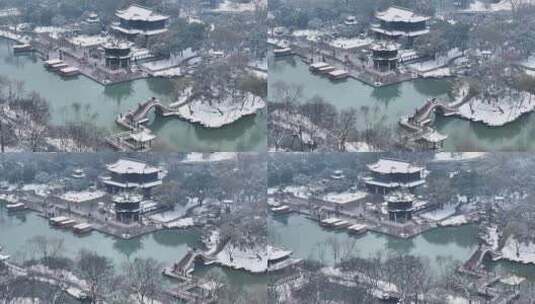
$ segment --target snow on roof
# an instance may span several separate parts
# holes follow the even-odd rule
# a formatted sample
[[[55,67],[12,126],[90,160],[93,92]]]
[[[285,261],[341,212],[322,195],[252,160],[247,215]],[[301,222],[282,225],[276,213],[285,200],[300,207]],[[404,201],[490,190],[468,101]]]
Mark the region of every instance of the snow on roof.
[[[166,20],[170,17],[155,13],[151,10],[145,7],[137,5],[132,5],[127,8],[123,10],[117,10],[115,15],[121,19],[141,21],[161,21]]]
[[[8,8],[4,9],[0,9],[0,17],[18,16],[22,15],[21,14],[20,10],[17,8]]]
[[[329,75],[334,76],[340,76],[348,74],[349,73],[345,70],[338,69],[336,70],[335,70],[329,73]]]
[[[132,139],[137,142],[143,143],[144,142],[148,142],[153,140],[157,137],[156,136],[146,131],[142,131],[140,132],[131,134],[130,137]]]
[[[356,224],[349,226],[348,229],[351,230],[362,230],[367,228],[368,226],[364,224]]]
[[[123,174],[125,173],[144,174],[149,174],[159,172],[161,168],[154,167],[142,162],[134,160],[126,159],[119,159],[116,163],[107,165],[107,169],[112,172]]]
[[[61,63],[62,63],[64,62],[60,59],[56,59],[58,58],[54,59],[51,59],[44,62],[48,65],[53,65]]]
[[[440,133],[435,130],[431,131],[433,132],[425,133],[426,134],[422,135],[422,139],[428,142],[435,143],[441,142],[447,139],[448,136]]]
[[[412,194],[404,191],[395,191],[384,198],[388,202],[394,203],[397,202],[401,202],[414,201],[415,199],[415,195]]]
[[[392,51],[399,50],[400,46],[396,43],[384,41],[376,43],[375,43],[371,45],[370,49],[374,51]]]
[[[114,40],[110,40],[112,41],[108,41],[102,44],[103,47],[107,49],[128,49],[132,47],[133,45],[133,43],[126,41]]]
[[[79,69],[75,67],[69,67],[71,66],[64,68],[60,70],[61,72],[66,73],[76,72],[80,70]]]
[[[430,17],[419,15],[408,9],[396,6],[392,6],[384,11],[376,13],[376,18],[388,22],[404,22],[413,23],[426,21],[430,19]]]
[[[420,171],[424,169],[423,167],[415,166],[408,162],[398,160],[388,159],[381,159],[375,163],[368,166],[369,170],[379,173],[383,174],[394,173],[415,173]]]
[[[84,229],[91,228],[92,226],[91,224],[87,223],[80,223],[82,224],[78,224],[72,227],[75,229]]]
[[[325,67],[329,67],[330,65],[328,63],[322,62],[316,62],[309,65],[311,66],[309,67],[317,69]]]
[[[113,201],[116,203],[134,203],[141,202],[143,199],[142,195],[134,193],[133,193],[126,192],[122,193],[113,197]]]

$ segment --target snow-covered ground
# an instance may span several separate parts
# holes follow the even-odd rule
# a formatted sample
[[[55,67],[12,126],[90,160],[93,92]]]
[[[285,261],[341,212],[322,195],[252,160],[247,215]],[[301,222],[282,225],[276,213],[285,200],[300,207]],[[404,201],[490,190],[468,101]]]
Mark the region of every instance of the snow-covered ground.
[[[470,300],[464,297],[458,296],[448,295],[445,300],[446,300],[446,303],[444,304],[468,304],[472,303],[472,300]]]
[[[40,26],[34,28],[34,32],[38,34],[48,34],[51,38],[56,39],[58,39],[61,34],[71,31],[71,29],[63,27],[47,26]]]
[[[496,101],[491,101],[483,100],[479,97],[473,98],[459,107],[456,114],[464,118],[477,122],[481,122],[489,126],[501,126],[514,121],[524,114],[535,110],[535,100],[534,96],[526,92],[515,92],[508,96],[501,97]]]
[[[259,273],[268,271],[270,266],[268,262],[271,260],[278,259],[291,255],[292,252],[287,250],[270,246],[257,246],[253,248],[232,245],[230,242],[215,256],[216,263],[235,269],[242,269],[254,273]]]
[[[289,113],[285,111],[276,110],[271,113],[271,119],[274,124],[281,128],[298,135],[301,140],[306,144],[314,144],[314,139],[317,138],[325,140],[328,136],[327,131],[319,127],[311,122],[309,118],[301,114],[297,113]],[[350,146],[354,148],[356,147]]]
[[[448,77],[453,76],[449,67],[442,67],[444,68],[440,68],[432,70],[427,72],[424,72],[420,75],[424,78],[437,78]]]
[[[190,217],[186,217],[188,218],[184,218],[173,221],[165,224],[165,227],[170,228],[177,228],[181,229],[190,227],[194,226],[194,219]]]
[[[182,206],[176,203],[174,210],[171,210],[157,213],[149,216],[152,221],[159,223],[168,223],[179,219],[185,216],[190,209],[198,205],[198,198],[188,198],[186,205]]]
[[[182,163],[197,163],[210,162],[231,161],[237,159],[237,153],[233,152],[218,152],[208,153],[192,152],[187,154],[185,158],[182,161]]]
[[[485,240],[492,250],[496,251],[499,247],[499,239],[498,228],[496,225],[492,225],[488,227],[486,227],[486,233],[484,237]]]
[[[309,198],[311,194],[309,188],[305,186],[286,186],[282,191],[293,195],[294,196],[298,198],[307,199]]]
[[[467,81],[463,81],[459,86],[455,87],[455,91],[453,93],[453,99],[449,104],[448,102],[448,106],[453,107],[457,107],[461,105],[465,102],[468,95],[470,91],[470,85]]]
[[[199,99],[194,100],[177,108],[176,110],[178,115],[184,119],[194,123],[198,123],[209,128],[218,128],[232,123],[245,116],[252,115],[266,106],[265,100],[248,92],[244,92],[234,98],[231,95],[220,102],[212,101],[212,106],[207,100]]]
[[[346,142],[345,145],[345,151],[348,152],[378,152],[366,142]]]
[[[4,30],[0,30],[0,37],[6,38],[12,40],[14,40],[20,43],[26,43],[30,42],[31,38],[27,36],[15,33],[10,31]]]
[[[103,191],[97,190],[96,191],[86,190],[87,191],[82,191],[78,192],[70,191],[65,193],[60,196],[61,199],[72,202],[79,203],[80,203],[97,199],[102,197],[107,194]]]
[[[35,194],[39,196],[44,197],[48,196],[53,188],[46,184],[26,184],[21,187],[22,192],[23,191],[34,192]]]
[[[503,0],[497,3],[485,3],[485,1],[477,0],[471,3],[469,7],[463,11],[476,13],[490,12],[507,11],[512,10],[511,0]],[[519,0],[521,1],[514,1],[519,4],[534,4],[535,2],[534,0]]]
[[[297,37],[303,37],[310,41],[317,41],[321,38],[319,37],[322,36],[326,34],[326,32],[317,30],[312,30],[306,29],[308,30],[297,30],[292,32],[292,36]]]
[[[173,67],[175,68],[170,68],[165,70],[154,72],[152,74],[153,76],[158,77],[166,77],[164,78],[178,77],[183,76],[182,71],[183,70],[179,67]]]
[[[457,204],[447,204],[441,209],[437,209],[429,212],[423,213],[419,216],[421,217],[428,220],[433,221],[442,221],[454,215],[456,211]]]
[[[331,278],[337,279],[336,281],[340,283],[344,281],[350,284],[356,284],[355,278],[358,278],[358,281],[365,284],[373,286],[376,290],[371,291],[377,295],[385,293],[395,293],[399,292],[399,288],[394,284],[386,281],[380,280],[375,280],[370,278],[364,273],[353,271],[343,271],[336,267],[322,267],[320,271]]]
[[[342,205],[359,200],[367,196],[367,194],[368,193],[359,191],[355,192],[351,192],[347,191],[348,192],[334,193],[328,193],[321,198],[325,201],[334,203]]]
[[[533,55],[531,55],[527,58],[519,62],[520,65],[527,68],[527,69],[534,70],[535,70],[535,54]]]
[[[329,42],[329,46],[330,45],[337,48],[345,49],[349,49],[360,48],[368,45],[372,43],[373,39],[368,37],[363,39],[359,38],[338,38],[333,40]]]
[[[173,55],[168,58],[164,59],[151,61],[143,63],[142,66],[150,72],[154,72],[166,70],[176,67],[181,64],[186,60],[197,55],[189,48],[185,50],[180,54]]]
[[[80,36],[75,36],[71,38],[68,38],[68,41],[73,44],[77,46],[84,47],[88,47],[97,46],[107,41],[108,41],[109,37],[105,36],[95,35],[90,36],[86,35],[78,35]]]
[[[516,239],[511,235],[506,241],[501,251],[502,258],[508,260],[522,263],[526,264],[530,263],[535,264],[535,243],[531,242],[525,243],[527,242],[521,242]]]
[[[527,279],[513,274],[499,280],[503,283],[512,286],[518,285],[525,281]]]
[[[462,56],[462,51],[456,48],[455,48],[448,51],[448,53],[442,56],[437,56],[435,60],[430,60],[409,64],[406,66],[410,69],[420,73],[430,72],[441,68],[446,66],[450,61],[457,57]],[[443,70],[436,73],[438,74],[443,74],[447,71]],[[433,74],[428,74],[431,75]]]
[[[458,216],[453,216],[441,221],[439,224],[441,226],[458,226],[463,225],[468,223],[468,220],[466,216],[464,215],[456,215]]]
[[[460,161],[476,159],[483,157],[486,153],[484,152],[439,152],[434,155],[434,161]]]
[[[234,2],[229,0],[225,0],[215,9],[212,11],[217,12],[237,13],[246,12],[250,11],[248,12],[254,11],[257,5],[262,6],[265,1],[263,0],[258,0],[252,1],[248,3],[242,3]]]
[[[206,246],[207,250],[205,253],[208,257],[216,253],[218,246],[219,243],[221,239],[220,231],[215,229],[211,230],[209,236],[204,238],[202,243]]]

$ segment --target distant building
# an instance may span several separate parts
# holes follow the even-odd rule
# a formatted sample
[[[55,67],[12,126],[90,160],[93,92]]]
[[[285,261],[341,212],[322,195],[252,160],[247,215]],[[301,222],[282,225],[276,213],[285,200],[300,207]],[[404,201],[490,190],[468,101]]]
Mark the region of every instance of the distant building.
[[[358,24],[357,18],[355,16],[349,15],[351,16],[347,16],[344,20],[344,24],[347,25],[354,25]]]
[[[345,176],[343,172],[343,170],[337,170],[333,171],[333,172],[331,176],[332,179],[336,180],[340,180],[345,178]]]
[[[139,190],[143,192],[144,197],[148,198],[151,194],[151,189],[162,184],[162,180],[165,174],[164,170],[158,167],[151,166],[143,162],[129,159],[121,159],[116,162],[107,166],[108,176],[101,177],[101,181],[104,185],[109,193],[116,193],[134,190]]]
[[[81,25],[81,29],[84,34],[89,35],[95,35],[101,32],[102,30],[102,25],[101,21],[99,17],[96,13],[92,12],[88,14],[88,16],[82,21]]]
[[[379,71],[384,72],[393,70],[397,69],[400,58],[399,53],[399,47],[397,43],[391,42],[382,41],[372,45],[370,48],[372,52],[372,58],[375,69]]]
[[[71,175],[73,178],[80,179],[84,178],[86,176],[84,170],[79,168],[72,171],[74,172]]]
[[[368,166],[371,176],[364,179],[368,191],[380,194],[386,194],[392,191],[404,188],[411,192],[415,191],[415,188],[425,183],[425,168],[423,167],[414,165],[408,162],[391,159],[380,159],[379,161]]]
[[[141,210],[141,201],[143,200],[143,196],[138,194],[128,193],[130,192],[125,192],[120,194],[113,197],[114,208],[116,216],[116,220],[120,222],[129,224],[132,223],[139,222],[140,218]]]
[[[394,222],[403,223],[411,220],[414,209],[413,205],[415,198],[415,196],[407,191],[397,190],[386,196],[385,198],[387,205],[387,211],[389,216],[389,220]]]
[[[399,40],[405,37],[410,45],[416,37],[429,33],[429,29],[426,22],[431,18],[429,17],[420,15],[408,9],[391,5],[387,10],[381,12],[377,12],[375,16],[379,23],[372,25],[371,29],[379,39]]]
[[[122,10],[117,10],[115,15],[120,21],[112,24],[111,28],[115,31],[129,40],[133,40],[140,35],[147,37],[158,35],[167,32],[167,24],[169,16],[159,14],[154,12],[150,9],[139,5],[132,5]]]
[[[17,17],[21,16],[21,13],[19,9],[17,8],[6,8],[4,9],[0,9],[0,19],[13,17]]]
[[[132,59],[132,43],[130,42],[111,41],[101,44],[104,50],[105,64],[107,68],[113,69],[117,69],[122,68],[126,69],[130,68]]]

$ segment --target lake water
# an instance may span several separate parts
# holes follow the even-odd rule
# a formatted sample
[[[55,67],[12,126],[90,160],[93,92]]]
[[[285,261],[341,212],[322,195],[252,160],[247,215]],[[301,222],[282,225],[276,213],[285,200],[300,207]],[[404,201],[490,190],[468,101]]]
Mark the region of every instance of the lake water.
[[[99,126],[113,132],[121,130],[115,123],[115,119],[118,113],[123,113],[152,97],[157,97],[163,102],[168,103],[173,101],[173,86],[171,80],[160,78],[152,78],[139,80],[108,86],[103,86],[84,76],[79,76],[73,79],[65,80],[44,68],[41,60],[34,55],[13,55],[11,48],[12,42],[0,38],[0,75],[25,82],[26,91],[36,91],[49,102],[51,113],[51,123],[61,125],[68,121],[75,121],[95,115],[91,120]],[[261,111],[258,115],[245,117],[234,123],[225,127],[217,129],[209,129],[184,121],[172,118],[155,120],[153,116],[149,126],[158,136],[158,140],[155,144],[155,150],[176,151],[265,151],[266,143],[266,116],[265,111]]]
[[[369,108],[375,119],[384,119],[384,124],[397,127],[400,117],[412,113],[430,97],[448,98],[451,83],[451,79],[418,79],[411,81],[379,88],[375,88],[353,79],[349,79],[338,82],[332,82],[328,78],[313,74],[308,70],[308,66],[297,57],[269,59],[269,84],[271,93],[274,84],[280,81],[303,86],[304,98],[310,98],[316,95],[320,96],[340,109],[352,107],[359,108],[364,106]],[[535,116],[527,114],[520,119],[503,127],[495,128],[453,117],[437,117],[435,126],[438,131],[449,136],[445,143],[444,150],[449,151],[488,151],[511,150],[519,151],[530,150],[535,150]],[[273,98],[272,92],[269,98]]]

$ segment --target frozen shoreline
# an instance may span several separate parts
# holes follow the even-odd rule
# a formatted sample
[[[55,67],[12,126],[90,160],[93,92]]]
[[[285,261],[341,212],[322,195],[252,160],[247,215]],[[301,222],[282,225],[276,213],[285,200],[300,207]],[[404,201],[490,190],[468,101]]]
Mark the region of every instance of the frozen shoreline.
[[[208,128],[219,128],[233,123],[246,116],[253,115],[258,111],[266,107],[265,100],[248,92],[239,97],[241,101],[236,100],[236,98],[229,97],[218,103],[213,102],[211,106],[208,101],[201,99],[197,99],[176,108],[177,115],[186,120],[193,123],[197,123]]]
[[[498,101],[490,102],[485,101],[477,97],[472,99],[461,105],[455,115],[474,122],[480,122],[490,127],[499,127],[515,121],[523,115],[531,112],[535,110],[535,97],[526,92],[519,92],[519,93],[503,98]]]

